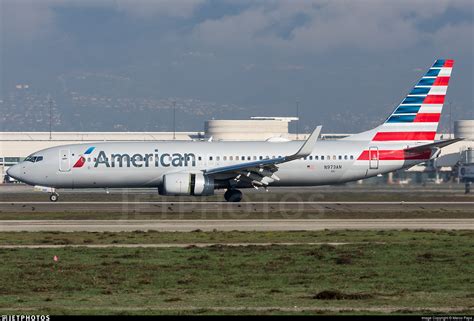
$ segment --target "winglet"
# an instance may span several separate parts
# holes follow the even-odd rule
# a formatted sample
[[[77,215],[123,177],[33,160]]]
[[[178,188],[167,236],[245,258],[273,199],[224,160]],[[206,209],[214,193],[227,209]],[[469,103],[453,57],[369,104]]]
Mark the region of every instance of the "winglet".
[[[290,160],[301,158],[310,155],[314,148],[316,141],[317,141],[321,131],[322,127],[320,124],[319,126],[317,126],[309,137],[296,154],[287,157],[287,159],[292,159]]]

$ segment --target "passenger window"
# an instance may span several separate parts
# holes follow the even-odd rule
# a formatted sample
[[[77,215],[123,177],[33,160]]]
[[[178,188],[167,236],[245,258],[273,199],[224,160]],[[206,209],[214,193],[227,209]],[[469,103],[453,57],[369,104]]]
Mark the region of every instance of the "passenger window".
[[[210,155],[209,160],[212,161],[213,159],[212,155],[211,157]]]
[[[247,160],[251,161],[249,160],[251,160],[251,156],[247,156]]]
[[[353,160],[354,158],[354,156],[352,155],[350,155],[350,159]]]
[[[312,160],[313,160],[313,156],[309,156],[309,159]]]
[[[253,156],[253,160],[257,160],[257,156]]]
[[[318,156],[316,154],[315,159],[316,160],[318,160]]]
[[[223,160],[226,161],[227,160],[227,156],[223,156]]]
[[[336,155],[333,155],[333,160],[336,160]]]
[[[199,155],[198,160],[201,161],[202,159],[201,155],[200,157]]]
[[[324,160],[325,158],[323,154],[321,157],[321,160]]]
[[[220,156],[216,156],[216,161],[219,161],[220,160]]]
[[[233,160],[233,156],[229,156],[229,160],[232,161]]]
[[[342,156],[340,154],[338,157],[339,160],[342,160]]]
[[[262,160],[263,158],[263,156],[259,156],[259,159]]]

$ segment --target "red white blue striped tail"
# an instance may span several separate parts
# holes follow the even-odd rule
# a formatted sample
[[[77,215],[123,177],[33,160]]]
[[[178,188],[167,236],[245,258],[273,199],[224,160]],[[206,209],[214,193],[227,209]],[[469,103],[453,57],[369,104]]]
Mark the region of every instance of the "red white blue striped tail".
[[[347,139],[366,140],[376,142],[382,142],[425,143],[434,141],[440,118],[450,78],[454,60],[444,59],[438,59],[387,119],[383,124],[372,130],[348,137]]]
[[[379,126],[377,131],[372,139],[374,141],[418,141],[416,142],[434,141],[435,136],[440,119],[443,106],[450,78],[454,60],[442,59],[438,59],[434,64],[388,118],[383,125]]]

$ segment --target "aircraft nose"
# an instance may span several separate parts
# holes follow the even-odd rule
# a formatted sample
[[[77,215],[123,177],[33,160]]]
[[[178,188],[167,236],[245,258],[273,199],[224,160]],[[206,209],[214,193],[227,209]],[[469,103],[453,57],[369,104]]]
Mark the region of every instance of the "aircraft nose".
[[[13,165],[6,171],[7,175],[13,178],[18,180],[20,179],[21,171],[21,166],[19,165]]]

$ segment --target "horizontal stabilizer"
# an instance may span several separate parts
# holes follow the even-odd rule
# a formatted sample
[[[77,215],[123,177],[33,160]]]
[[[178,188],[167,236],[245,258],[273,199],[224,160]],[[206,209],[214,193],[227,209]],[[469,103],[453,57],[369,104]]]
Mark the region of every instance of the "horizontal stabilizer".
[[[456,139],[452,139],[439,141],[432,143],[412,147],[405,149],[405,151],[410,152],[415,152],[422,151],[435,148],[441,148],[450,145],[459,141],[463,140],[463,138],[454,138]]]

